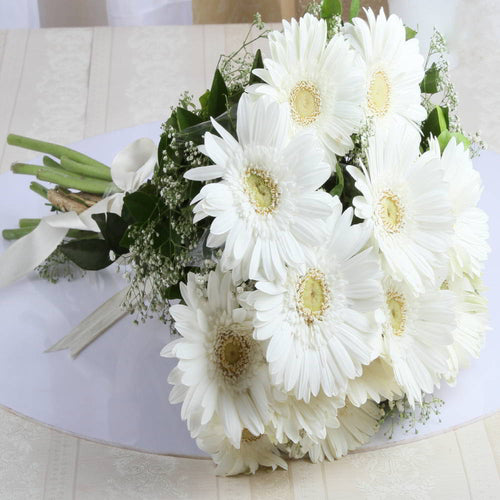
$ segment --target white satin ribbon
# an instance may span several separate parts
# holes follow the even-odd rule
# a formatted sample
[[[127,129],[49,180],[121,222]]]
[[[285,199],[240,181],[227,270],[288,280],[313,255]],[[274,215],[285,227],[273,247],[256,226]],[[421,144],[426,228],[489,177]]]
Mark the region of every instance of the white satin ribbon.
[[[30,233],[13,243],[0,257],[0,287],[7,286],[36,268],[52,253],[63,240],[69,229],[85,230],[99,232],[98,226],[92,218],[92,214],[111,212],[120,215],[123,207],[123,199],[126,193],[135,191],[152,175],[156,162],[156,145],[151,139],[142,138],[133,142],[116,155],[111,166],[111,176],[115,185],[123,191],[105,198],[81,213],[71,212],[55,214],[43,218],[38,226]]]

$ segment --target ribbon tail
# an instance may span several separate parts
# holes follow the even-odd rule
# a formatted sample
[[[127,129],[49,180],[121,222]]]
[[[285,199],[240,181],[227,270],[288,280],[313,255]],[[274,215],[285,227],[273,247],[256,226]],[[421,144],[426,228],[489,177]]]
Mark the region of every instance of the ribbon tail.
[[[31,232],[13,243],[0,257],[0,288],[10,284],[29,273],[46,260],[63,240],[69,229],[62,227],[54,227],[42,220],[36,228]]]
[[[68,334],[44,352],[51,352],[69,349],[71,356],[75,358],[89,345],[99,337],[106,331],[116,322],[129,313],[120,307],[120,306],[129,290],[129,285],[127,287],[115,294],[87,317]]]

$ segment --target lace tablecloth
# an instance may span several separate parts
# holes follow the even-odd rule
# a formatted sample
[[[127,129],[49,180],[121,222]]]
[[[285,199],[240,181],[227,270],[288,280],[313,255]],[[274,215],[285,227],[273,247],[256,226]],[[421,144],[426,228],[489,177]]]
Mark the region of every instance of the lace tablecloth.
[[[259,473],[255,477],[215,478],[209,460],[161,456],[127,450],[72,437],[0,408],[0,498],[100,499],[213,498],[315,498],[498,498],[500,490],[500,414],[495,414],[448,432],[410,443],[352,455],[339,462],[317,466],[304,461],[290,462],[289,472]],[[4,138],[9,131],[64,143],[72,143],[87,137],[113,130],[165,118],[181,91],[188,89],[195,95],[200,95],[209,84],[219,55],[237,47],[246,31],[244,26],[196,26],[186,27],[64,29],[27,31],[0,31],[0,171],[7,169],[11,161],[22,159],[22,153],[4,145]],[[476,17],[477,37],[461,46],[460,63],[453,71],[461,97],[466,127],[482,128],[491,149],[500,152],[500,121],[495,119],[498,105],[497,85],[500,68],[494,46],[490,44],[492,6],[482,21]]]

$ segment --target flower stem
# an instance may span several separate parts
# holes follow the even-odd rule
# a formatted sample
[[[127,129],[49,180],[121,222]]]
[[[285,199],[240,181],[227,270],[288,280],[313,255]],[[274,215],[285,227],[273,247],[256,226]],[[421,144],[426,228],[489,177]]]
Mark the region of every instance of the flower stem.
[[[19,226],[20,228],[29,227],[35,227],[39,224],[41,219],[25,218],[19,220]]]
[[[42,161],[45,166],[49,167],[62,168],[60,164],[49,156],[43,156]]]
[[[114,183],[98,179],[89,178],[72,174],[66,171],[48,167],[40,169],[37,174],[37,178],[40,180],[52,183],[63,187],[76,189],[90,193],[101,195],[105,193],[115,193],[120,191]]]
[[[48,190],[42,185],[36,182],[31,182],[30,187],[31,190],[43,197],[47,199],[48,197]]]
[[[7,240],[16,240],[21,238],[33,231],[37,226],[38,224],[34,225],[28,226],[12,229],[3,229],[2,234],[3,238]],[[71,238],[78,239],[97,238],[97,233],[90,231],[71,229],[67,231],[66,237]]]
[[[36,175],[39,180],[50,182],[68,188],[76,189],[90,193],[101,195],[105,193],[114,193],[120,191],[114,183],[100,179],[93,178],[75,174],[58,166],[53,167],[20,163],[16,163],[11,166],[11,170],[15,173],[29,175]]]
[[[78,162],[97,167],[104,173],[110,170],[108,166],[86,155],[63,146],[48,142],[38,140],[14,134],[9,134],[7,138],[7,143],[11,145],[51,155],[60,159],[63,155]]]
[[[11,170],[13,173],[27,175],[37,175],[40,169],[44,168],[46,168],[41,165],[36,165],[21,163],[15,163],[11,165]]]
[[[61,165],[65,170],[86,176],[109,181],[112,181],[111,172],[109,168],[106,172],[101,168],[99,168],[94,165],[84,164],[71,159],[65,156],[61,156]]]

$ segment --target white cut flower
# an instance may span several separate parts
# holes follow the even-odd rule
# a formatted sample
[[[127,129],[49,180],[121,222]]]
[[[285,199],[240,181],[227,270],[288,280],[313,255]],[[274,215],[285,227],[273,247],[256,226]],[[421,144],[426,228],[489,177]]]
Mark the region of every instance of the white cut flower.
[[[264,97],[254,101],[245,94],[240,100],[238,108],[237,125],[238,142],[225,130],[214,121],[213,125],[222,137],[206,133],[204,152],[214,161],[215,165],[191,169],[184,175],[189,179],[206,181],[222,178],[219,182],[207,183],[194,199],[194,222],[209,216],[214,217],[207,241],[209,247],[225,246],[220,260],[223,271],[232,270],[234,281],[249,279],[284,279],[286,272],[285,265],[298,265],[304,261],[304,249],[320,243],[324,237],[325,221],[332,209],[332,197],[324,191],[317,191],[330,176],[330,167],[323,160],[325,155],[320,145],[311,134],[299,134],[289,141],[287,131],[288,121],[286,109]]]
[[[426,118],[427,114],[421,103],[420,83],[424,76],[424,60],[419,51],[419,41],[415,38],[407,40],[405,26],[399,17],[391,14],[387,20],[382,8],[377,18],[371,9],[366,9],[367,22],[360,18],[354,18],[351,24],[345,24],[344,29],[345,35],[364,63],[365,85],[365,115],[374,121],[376,128],[389,128],[394,122],[401,126],[404,122],[412,124],[416,128],[420,122]]]
[[[255,339],[268,341],[266,355],[273,383],[307,402],[322,389],[327,396],[338,396],[346,390],[347,380],[361,375],[362,365],[367,364],[378,355],[376,348],[379,332],[372,320],[373,312],[381,305],[382,293],[377,255],[370,249],[362,250],[370,234],[364,224],[352,225],[352,208],[343,213],[340,202],[336,199],[337,203],[334,211],[328,222],[329,234],[322,246],[316,248],[308,254],[305,264],[299,268],[288,268],[285,280],[279,282],[261,281],[256,283],[257,290],[241,298],[255,309]]]
[[[449,290],[454,294],[457,303],[456,316],[456,327],[453,333],[453,342],[449,347],[449,359],[448,370],[445,374],[446,381],[453,385],[460,370],[469,366],[471,358],[478,358],[485,341],[485,334],[488,328],[487,299],[481,295],[483,286],[479,278],[472,280],[466,276],[460,277],[454,276],[443,283],[442,287]]]
[[[260,435],[254,435],[246,429],[243,430],[240,443],[237,448],[233,446],[231,442],[226,436],[222,427],[219,423],[214,423],[203,428],[196,439],[197,444],[200,449],[210,454],[216,465],[216,474],[222,476],[228,476],[240,474],[254,474],[260,466],[271,467],[274,471],[278,466],[286,470],[288,467],[286,461],[282,458],[278,449],[270,440],[266,434]]]
[[[403,394],[401,388],[395,380],[394,373],[390,365],[380,356],[367,366],[363,367],[363,375],[348,382],[347,395],[350,401],[356,406],[360,406],[370,399],[378,403],[384,400],[392,400],[400,398]]]
[[[382,411],[374,401],[369,400],[359,408],[346,399],[346,405],[338,411],[339,426],[327,428],[327,434],[325,439],[318,443],[314,442],[307,436],[301,441],[302,451],[308,452],[310,460],[314,463],[322,462],[326,459],[331,461],[339,458],[367,443],[379,429],[379,422],[384,413]]]
[[[337,410],[345,405],[345,398],[341,397],[328,397],[322,391],[316,396],[312,396],[308,402],[296,398],[292,395],[280,392],[275,389],[272,407],[272,412],[271,423],[274,428],[274,436],[279,443],[286,443],[290,441],[298,444],[304,433],[314,440],[320,440],[326,438],[326,430],[327,426],[332,427],[338,426],[337,415]]]
[[[188,422],[188,428],[195,437],[201,426],[206,425],[216,415],[220,420],[225,433],[234,446],[239,447],[243,428],[256,435],[262,434],[270,417],[269,404],[270,387],[268,370],[260,343],[253,339],[252,315],[238,306],[230,273],[222,274],[218,268],[209,274],[206,291],[197,285],[197,277],[192,272],[188,276],[187,285],[181,284],[181,293],[186,305],[173,305],[169,310],[175,322],[175,328],[183,337],[169,343],[160,354],[166,357],[176,357],[180,360],[169,376],[169,382],[174,385],[170,394],[171,403],[183,402],[181,417]]]
[[[477,206],[482,192],[481,175],[474,169],[469,152],[462,143],[457,144],[456,139],[452,138],[444,150],[441,159],[441,165],[444,171],[444,178],[449,184],[449,194],[453,211],[455,218],[454,231],[450,253],[451,272],[460,277],[463,273],[476,276],[480,275],[483,264],[486,260],[490,249],[487,242],[489,234],[487,214]],[[431,147],[440,148],[435,139],[431,142]]]
[[[395,281],[387,277],[384,281],[385,303],[385,320],[383,334],[386,358],[393,368],[396,381],[403,389],[411,406],[422,401],[422,393],[432,393],[441,376],[447,369],[449,356],[448,347],[453,342],[453,333],[456,324],[455,317],[456,303],[452,292],[440,288],[429,290],[417,296],[403,283]]]
[[[367,153],[367,165],[361,169],[349,165],[348,171],[354,177],[356,187],[363,196],[356,196],[353,200],[357,216],[368,221],[372,227],[374,240],[380,250],[384,269],[395,280],[404,281],[417,293],[422,293],[427,287],[436,285],[437,272],[448,265],[447,253],[451,244],[454,220],[448,194],[448,185],[443,178],[439,155],[432,151],[419,155],[420,135],[409,126],[393,127],[389,133],[379,130],[370,138]]]
[[[327,28],[325,20],[320,20],[307,13],[298,23],[294,18],[290,23],[283,21],[283,33],[275,31],[269,35],[271,59],[264,59],[265,69],[257,69],[253,72],[266,83],[254,87],[253,92],[270,95],[275,100],[286,104],[295,131],[310,129],[316,133],[327,150],[334,154],[343,155],[353,148],[351,135],[359,129],[363,115],[362,107],[364,78],[358,58],[342,35],[336,35],[327,44]]]

